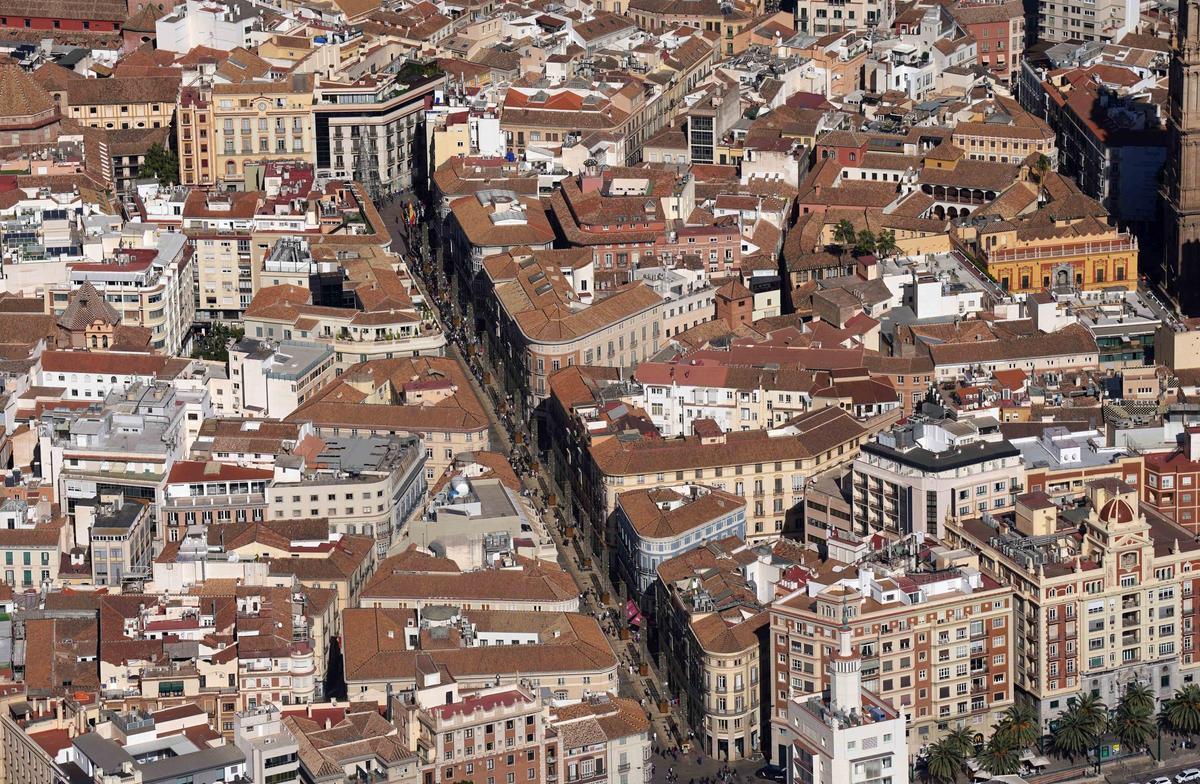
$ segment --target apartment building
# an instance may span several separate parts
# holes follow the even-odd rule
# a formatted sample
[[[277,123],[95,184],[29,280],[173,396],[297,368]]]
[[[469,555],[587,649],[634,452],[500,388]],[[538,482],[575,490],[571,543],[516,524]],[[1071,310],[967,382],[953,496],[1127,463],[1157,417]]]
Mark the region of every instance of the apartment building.
[[[811,409],[833,405],[841,407],[864,421],[902,407],[891,378],[862,368],[841,367],[828,371],[809,367],[803,350],[790,359],[786,348],[777,358],[787,364],[777,368],[743,364],[740,349],[728,351],[704,351],[704,364],[692,363],[690,355],[667,362],[643,362],[632,376],[641,386],[625,399],[647,412],[664,437],[690,433],[705,420],[711,420],[727,431],[776,427]],[[820,364],[822,350],[811,352],[816,364]]]
[[[558,776],[562,759],[561,741],[550,727],[549,706],[540,694],[522,686],[497,686],[475,690],[460,690],[460,684],[435,670],[421,672],[413,691],[421,737],[431,744],[423,760],[426,783],[485,782],[488,777],[506,776],[521,781],[536,781]]]
[[[260,416],[276,419],[286,417],[334,378],[334,351],[327,345],[300,341],[286,340],[276,343],[244,337],[229,348],[229,373],[232,396],[230,413],[235,415]]]
[[[828,34],[855,31],[865,31],[873,28],[888,29],[892,27],[896,14],[896,3],[892,0],[855,0],[849,3],[833,2],[826,0],[800,0],[795,9],[795,27],[797,31],[821,37]]]
[[[855,528],[863,534],[883,532],[892,537],[902,537],[915,531],[941,537],[946,517],[975,516],[982,512],[1011,509],[1017,494],[1023,491],[1023,467],[1020,450],[1001,437],[998,423],[981,420],[950,420],[937,408],[881,433],[874,440],[863,444],[852,468],[853,515]]]
[[[204,321],[236,320],[251,302],[254,293],[252,269],[251,240],[254,217],[259,206],[260,194],[253,192],[206,191],[195,189],[188,194],[182,210],[182,229],[194,251],[194,308],[197,319]]]
[[[188,527],[195,525],[208,526],[217,523],[263,521],[267,515],[266,489],[274,477],[274,470],[245,467],[230,463],[214,461],[177,460],[173,464],[167,477],[159,520],[166,529],[164,539],[167,543],[180,541]]]
[[[342,710],[329,711],[320,707],[284,711],[283,726],[297,742],[301,780],[329,784],[353,779],[367,765],[378,781],[414,784],[419,781],[422,759],[418,756],[415,741],[417,733],[409,728],[414,722],[392,722],[383,717],[376,706],[362,703],[351,703]]]
[[[443,670],[465,689],[526,684],[549,688],[556,700],[571,700],[616,690],[618,662],[597,621],[586,615],[551,612],[502,612],[475,610],[463,613],[364,607],[345,611],[343,618],[346,683],[349,694],[359,698],[382,700],[391,689],[411,689],[425,672]],[[496,644],[481,644],[477,637],[481,632],[492,636]]]
[[[1158,182],[1168,154],[1166,119],[1144,88],[1156,78],[1155,73],[1127,67],[1118,55],[1080,67],[1055,69],[1050,73],[1028,63],[1025,69],[1044,77],[1033,80],[1026,102],[1043,111],[1048,123],[1058,134],[1060,173],[1077,181],[1082,192],[1100,202],[1123,227],[1132,229],[1139,237],[1148,238],[1158,220],[1156,204]]]
[[[424,473],[427,482],[442,474],[458,454],[488,448],[490,436],[488,419],[472,385],[455,360],[439,357],[413,357],[371,360],[353,365],[287,417],[288,422],[311,422],[319,436],[338,435],[351,437],[419,433],[423,435],[425,454]]]
[[[1136,679],[1164,699],[1194,677],[1195,611],[1191,599],[1200,545],[1182,528],[1139,504],[1136,487],[1112,478],[1089,482],[1086,505],[1060,508],[1041,493],[1022,494],[1013,513],[954,521],[946,527],[949,542],[978,551],[981,571],[1015,591],[1012,674],[1016,686],[1037,709],[1042,720],[1053,718],[1078,694],[1091,693],[1108,703],[1117,703],[1126,683]]]
[[[717,490],[748,498],[745,523],[746,539],[753,543],[779,538],[794,523],[790,512],[802,498],[806,482],[817,472],[852,461],[870,432],[844,410],[828,408],[799,416],[783,426],[767,430],[706,434],[666,439],[633,433],[595,439],[585,448],[589,465],[581,474],[581,487],[573,492],[579,519],[597,551],[614,545],[616,533],[609,518],[620,493],[640,485],[660,485],[670,481],[704,483]]]
[[[363,535],[374,539],[378,556],[383,558],[404,523],[424,499],[427,483],[425,467],[428,462],[422,440],[415,435],[325,435],[320,439],[321,447],[297,470],[277,471],[275,480],[266,488],[268,520],[324,518],[333,532],[349,536]]]
[[[59,765],[43,746],[43,742],[59,735],[62,731],[57,728],[31,731],[17,722],[11,715],[0,715],[0,735],[3,739],[5,757],[4,784],[65,784],[70,780]]]
[[[617,777],[632,784],[648,784],[652,779],[650,724],[637,701],[606,694],[589,698],[576,703],[557,706],[552,710],[551,723],[558,736],[561,755],[560,769],[565,772],[566,780],[578,782],[609,780],[615,771]],[[548,777],[554,769],[548,765]]]
[[[1132,0],[1103,0],[1099,3],[1039,0],[1037,7],[1038,15],[1038,38],[1049,42],[1081,41],[1085,42],[1118,43],[1128,34],[1136,31],[1140,20],[1140,5]]]
[[[729,537],[745,538],[746,501],[743,497],[697,484],[659,486],[645,490],[630,490],[617,496],[614,512],[616,517],[617,559],[621,576],[633,596],[641,596],[650,588],[655,579],[659,565],[691,549]]]
[[[957,123],[954,127],[951,140],[968,160],[1021,164],[1032,156],[1045,155],[1053,165],[1057,159],[1056,133],[1042,118],[1024,111],[1014,100],[1000,105],[999,110],[1009,113],[1011,117],[1008,122],[995,121],[986,111],[973,119]]]
[[[174,356],[186,354],[195,307],[193,293],[193,250],[182,235],[158,230],[145,231],[131,230],[127,228],[122,237],[124,247],[116,252],[112,258],[97,262],[81,262],[68,265],[67,283],[52,285],[45,290],[48,311],[59,317],[68,309],[73,292],[87,283],[120,314],[122,326],[143,328],[150,332],[150,345],[155,351]]]
[[[879,695],[865,688],[862,677],[863,661],[854,649],[849,631],[842,630],[837,637],[837,653],[830,663],[828,697],[823,691],[796,696],[788,703],[787,712],[791,741],[788,746],[780,745],[778,764],[787,769],[789,780],[828,784],[859,780],[889,780],[894,784],[907,784],[910,774],[905,755],[909,754],[908,725],[904,715]]]
[[[469,319],[485,295],[482,273],[485,258],[508,253],[517,248],[527,248],[532,251],[550,249],[554,244],[555,234],[541,201],[535,197],[521,195],[510,189],[483,188],[471,195],[456,199],[450,203],[441,234],[444,242],[443,257],[448,259],[458,278],[459,306]]]
[[[1012,625],[1014,590],[981,572],[976,556],[966,551],[952,551],[920,532],[881,552],[881,558],[853,563],[815,562],[796,579],[789,592],[770,606],[771,705],[774,750],[789,743],[788,704],[797,695],[818,693],[829,686],[838,662],[842,660],[840,636],[848,632],[854,644],[851,653],[860,657],[862,684],[908,718],[909,748],[916,749],[939,738],[947,729],[962,727],[985,735],[1014,699],[1013,662],[1015,635]]]
[[[356,80],[321,80],[317,85],[312,109],[314,126],[317,176],[359,181],[372,199],[411,188],[416,182],[425,183],[429,173],[426,160],[423,119],[427,101],[443,88],[446,76],[440,71],[416,74],[417,68],[414,64],[401,74],[414,72],[414,76],[388,75],[365,75]]]
[[[314,77],[310,74],[294,74],[284,80],[276,82],[267,81],[220,82],[186,92],[177,132],[177,139],[181,152],[181,180],[185,185],[212,186],[219,180],[229,185],[244,185],[247,165],[274,160],[300,160],[314,162],[315,144],[313,111],[314,93]]]
[[[242,316],[248,335],[257,339],[310,341],[331,347],[339,370],[356,363],[399,356],[440,355],[445,351],[446,337],[428,309],[403,260],[372,245],[350,245],[319,242],[307,247],[300,239],[284,238],[277,240],[258,271],[254,298]],[[321,279],[318,302],[309,288],[309,275]]]
[[[177,102],[176,146],[179,158],[179,181],[181,185],[191,187],[213,182],[217,176],[216,161],[216,139],[213,132],[211,96],[208,90],[193,86],[181,86]]]
[[[660,349],[662,298],[642,281],[609,293],[596,293],[590,259],[562,274],[564,259],[578,260],[579,255],[568,251],[536,251],[512,252],[491,257],[483,263],[485,287],[474,308],[478,320],[487,327],[483,332],[491,356],[497,359],[498,372],[520,410],[531,410],[548,395],[548,376],[565,366],[603,364],[630,369],[654,355]]]
[[[221,741],[219,735],[210,729],[203,714],[183,728],[174,728],[166,711],[152,714],[135,710],[115,714],[89,731],[73,738],[65,756],[94,781],[133,775],[145,783],[176,778],[235,781],[246,776],[246,757],[237,746]],[[167,719],[160,728],[158,718]]]
[[[1193,534],[1200,533],[1200,501],[1197,497],[1200,486],[1200,429],[1193,426],[1186,429],[1182,448],[1166,452],[1156,452],[1143,455],[1144,470],[1140,496],[1142,505],[1157,512]]]
[[[235,464],[242,467],[273,471],[281,456],[305,450],[317,444],[311,422],[281,422],[272,420],[229,417],[208,417],[202,422],[190,454],[191,459]]]
[[[265,705],[236,714],[233,743],[245,755],[247,775],[250,780],[266,782],[270,779],[273,784],[298,784],[300,777],[299,746],[296,738],[284,724],[280,708],[275,705]]]
[[[681,709],[704,754],[727,760],[747,759],[762,748],[764,704],[769,698],[769,618],[746,576],[746,566],[756,555],[747,551],[740,539],[730,537],[709,544],[662,562],[657,568],[651,592],[642,605],[654,622],[648,627],[648,647],[657,653],[660,670],[667,673],[666,684],[669,694],[680,701]]]
[[[204,399],[161,382],[150,385],[134,384],[123,392],[113,392],[102,404],[79,410],[57,410],[42,417],[39,436],[43,480],[57,488],[56,497],[63,505],[64,514],[75,524],[74,545],[83,547],[88,538],[86,528],[79,527],[78,508],[111,502],[120,496],[129,501],[145,500],[151,503],[155,522],[161,505],[165,482],[174,461],[182,457],[185,447],[183,435],[185,419],[189,416],[204,417]]]
[[[90,531],[90,546],[93,583],[98,586],[123,586],[127,580],[139,585],[150,576],[152,512],[151,505],[143,500],[127,502],[122,498],[95,508],[86,504],[77,504],[75,512],[75,524],[77,528]]]
[[[62,114],[87,127],[113,130],[123,129],[169,128],[174,117],[179,81],[178,76],[157,76],[145,78],[128,76],[115,76],[105,79],[72,79],[64,82],[61,89],[55,91]]]
[[[555,563],[547,561],[535,561],[519,564],[501,561],[481,569],[461,571],[458,564],[443,557],[433,557],[411,545],[404,552],[381,561],[362,592],[361,606],[420,610],[448,604],[469,612],[477,610],[513,612],[550,612],[573,613],[579,611],[579,592],[570,575]]]
[[[1018,81],[1025,44],[1025,16],[1022,4],[1013,0],[1004,0],[1004,2],[974,2],[960,3],[950,9],[955,19],[978,43],[978,62],[1003,84],[1015,85]]]
[[[17,499],[10,499],[4,502],[2,509],[10,519],[10,525],[0,530],[0,558],[2,558],[4,583],[13,588],[36,588],[56,581],[64,558],[70,563],[68,554],[72,545],[71,529],[62,519],[39,522],[31,520],[24,502]]]

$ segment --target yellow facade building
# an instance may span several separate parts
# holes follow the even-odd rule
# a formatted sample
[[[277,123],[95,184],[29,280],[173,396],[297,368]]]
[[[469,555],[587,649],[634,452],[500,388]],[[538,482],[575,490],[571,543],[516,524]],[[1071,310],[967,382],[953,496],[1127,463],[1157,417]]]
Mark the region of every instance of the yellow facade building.
[[[278,160],[301,160],[313,162],[315,154],[313,104],[313,76],[300,73],[280,82],[252,82],[213,85],[208,116],[211,120],[210,138],[214,141],[215,170],[212,176],[233,183],[244,180],[246,164]]]
[[[87,127],[115,130],[169,127],[173,118],[180,79],[173,77],[113,77],[105,79],[85,79],[71,80],[55,93],[64,115]]]
[[[1138,277],[1138,244],[1135,237],[1093,218],[1075,223],[1060,222],[1054,226],[1016,226],[1002,222],[996,228],[979,232],[979,248],[988,273],[1007,291],[1017,293],[1038,291],[1049,288],[1072,287],[1082,290],[1093,290],[1118,287],[1134,291]]]

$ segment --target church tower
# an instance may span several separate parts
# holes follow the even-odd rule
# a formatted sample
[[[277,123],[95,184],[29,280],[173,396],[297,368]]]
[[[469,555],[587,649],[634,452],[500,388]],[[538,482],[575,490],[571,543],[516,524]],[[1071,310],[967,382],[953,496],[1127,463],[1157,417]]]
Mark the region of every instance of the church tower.
[[[1169,88],[1169,119],[1170,147],[1164,172],[1164,193],[1166,205],[1165,228],[1164,282],[1167,293],[1176,300],[1186,314],[1200,312],[1200,0],[1185,0],[1180,6],[1175,44],[1170,65]]]

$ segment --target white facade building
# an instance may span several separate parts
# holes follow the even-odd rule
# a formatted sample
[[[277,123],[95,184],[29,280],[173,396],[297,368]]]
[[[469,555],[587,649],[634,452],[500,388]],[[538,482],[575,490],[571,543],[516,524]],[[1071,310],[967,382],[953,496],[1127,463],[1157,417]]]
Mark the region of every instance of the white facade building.
[[[863,444],[853,466],[852,512],[855,529],[861,532],[886,531],[900,537],[917,531],[941,537],[946,516],[973,516],[1012,508],[1017,494],[1023,491],[1024,470],[1019,449],[1000,436],[998,422],[988,418],[961,421],[915,417],[906,424],[880,433],[876,440]]]
[[[781,732],[777,740],[786,745],[788,781],[801,784],[909,784],[909,763],[905,715],[861,686],[861,660],[847,628],[840,632],[839,653],[832,659],[829,670],[829,700],[820,693],[796,696],[788,702],[788,732]]]
[[[176,6],[173,11],[156,22],[156,45],[158,49],[183,54],[198,46],[227,51],[240,47],[250,48],[255,44],[251,34],[260,21],[259,15],[253,12],[253,6],[244,2],[202,2],[198,0],[187,0],[186,4]]]

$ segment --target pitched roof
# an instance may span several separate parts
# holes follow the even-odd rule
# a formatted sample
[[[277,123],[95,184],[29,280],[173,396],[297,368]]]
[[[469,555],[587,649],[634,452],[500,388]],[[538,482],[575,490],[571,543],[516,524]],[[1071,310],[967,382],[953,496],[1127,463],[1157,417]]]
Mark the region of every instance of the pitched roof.
[[[726,433],[724,442],[708,443],[701,447],[699,436],[685,436],[672,439],[629,440],[619,436],[607,439],[591,446],[592,459],[602,472],[610,476],[622,476],[721,466],[727,466],[812,458],[844,444],[853,445],[866,434],[867,430],[848,413],[836,407],[827,407],[800,415],[787,424],[786,428],[777,433],[765,430],[737,431]]]
[[[128,15],[128,4],[126,0],[5,0],[4,11],[8,16],[19,17],[47,17],[63,19],[122,22]]]
[[[71,331],[83,331],[97,322],[109,325],[120,323],[121,317],[114,307],[106,301],[105,297],[98,292],[90,282],[85,281],[82,285],[69,294],[67,307],[57,319],[59,326]]]
[[[486,569],[469,572],[429,571],[410,571],[392,559],[387,559],[379,565],[373,577],[362,589],[363,600],[389,598],[433,602],[477,601],[552,602],[568,601],[578,596],[578,589],[570,575],[559,567],[542,561],[531,562],[519,569]]]
[[[27,117],[53,111],[55,107],[54,101],[45,88],[19,66],[13,63],[0,64],[0,125],[7,119]]]
[[[427,665],[444,669],[453,677],[489,678],[498,675],[511,679],[544,676],[560,673],[594,673],[614,670],[618,661],[596,619],[580,614],[531,612],[490,614],[498,620],[506,619],[539,624],[539,643],[514,646],[497,646],[408,650],[405,630],[411,617],[409,609],[357,608],[343,612],[345,648],[345,671],[347,681],[411,681],[415,679],[420,658]],[[489,614],[474,612],[469,617],[482,617]]]

